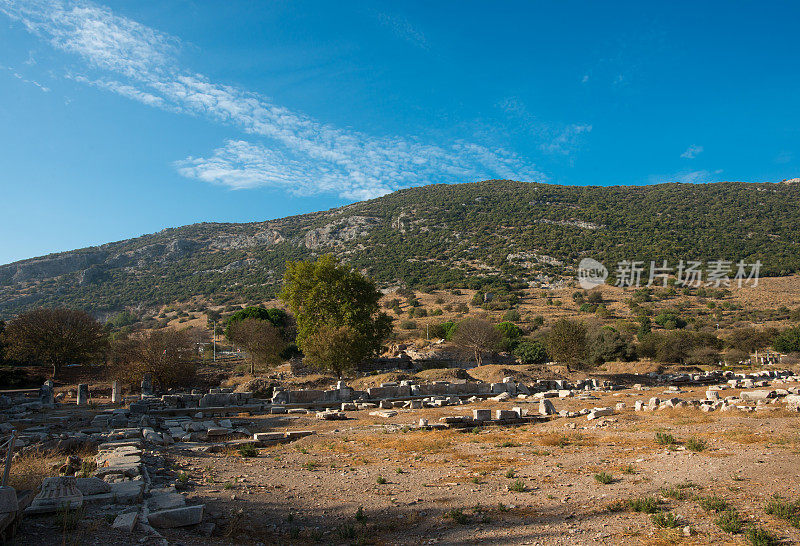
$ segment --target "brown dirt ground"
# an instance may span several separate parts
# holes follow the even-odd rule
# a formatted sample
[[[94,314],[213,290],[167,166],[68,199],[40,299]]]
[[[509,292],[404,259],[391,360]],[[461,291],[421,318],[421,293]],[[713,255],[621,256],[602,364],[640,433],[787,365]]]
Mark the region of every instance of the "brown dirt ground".
[[[369,416],[367,411],[351,412],[346,422],[317,421],[312,415],[282,415],[252,416],[252,431],[315,429],[316,434],[294,443],[260,449],[257,458],[243,458],[234,451],[214,454],[172,449],[168,453],[171,471],[189,473],[189,500],[206,504],[208,517],[218,523],[218,533],[208,539],[191,530],[164,530],[169,543],[192,544],[433,544],[491,543],[504,544],[745,544],[744,536],[725,533],[714,522],[717,514],[703,510],[698,500],[706,496],[719,496],[748,520],[789,541],[800,541],[800,529],[765,513],[764,506],[774,493],[797,499],[800,495],[800,414],[773,409],[751,413],[703,413],[694,409],[636,413],[630,409],[635,400],[662,395],[663,389],[630,390],[601,394],[599,400],[554,399],[557,410],[627,403],[628,409],[601,421],[557,418],[546,423],[485,428],[474,431],[415,431],[404,428],[424,416],[433,422],[443,415],[468,414],[476,407],[506,409],[517,404],[535,411],[537,405],[515,401],[401,412],[389,420]],[[52,544],[53,534],[66,543],[126,544],[131,538],[113,533],[105,519],[84,519],[73,532],[55,529],[51,518],[31,518],[24,526],[23,544]],[[686,538],[681,529],[658,529],[647,514],[611,510],[615,503],[647,496],[657,497],[663,510],[676,514],[693,532]],[[671,450],[655,442],[655,432],[669,432],[679,441]],[[685,448],[688,439],[703,440],[707,448],[696,453]],[[598,472],[609,472],[615,480],[604,486],[593,477]],[[702,397],[703,387],[676,395],[686,399]],[[520,492],[508,488],[518,483]]]

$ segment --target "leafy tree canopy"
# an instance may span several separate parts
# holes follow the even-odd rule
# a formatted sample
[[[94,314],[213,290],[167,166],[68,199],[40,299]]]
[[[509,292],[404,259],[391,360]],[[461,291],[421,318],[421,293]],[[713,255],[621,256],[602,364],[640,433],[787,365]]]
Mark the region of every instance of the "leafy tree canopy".
[[[352,365],[377,352],[382,342],[391,331],[391,318],[379,310],[380,292],[373,281],[346,265],[342,264],[333,255],[325,255],[314,261],[287,262],[283,288],[279,296],[289,307],[295,316],[297,324],[297,346],[306,354],[309,349],[316,355],[322,355],[321,345],[324,341],[335,342],[336,349],[347,353],[336,357],[337,362],[348,360]],[[313,360],[322,366],[321,357],[314,356]]]
[[[283,309],[273,308],[268,309],[260,306],[249,306],[234,313],[227,319],[226,326],[225,335],[230,338],[231,326],[236,323],[249,319],[255,319],[269,322],[275,327],[279,329],[284,329],[288,324],[288,314]]]
[[[2,337],[9,358],[52,366],[54,380],[63,365],[82,362],[91,359],[98,358],[107,344],[106,332],[102,325],[90,315],[83,311],[62,308],[58,309],[38,309],[26,312],[18,316],[7,325]]]
[[[795,352],[800,352],[800,326],[796,326],[785,330],[776,337],[773,343],[774,350],[784,353]]]
[[[512,353],[524,364],[543,364],[549,359],[544,345],[537,341],[521,341],[516,347]]]

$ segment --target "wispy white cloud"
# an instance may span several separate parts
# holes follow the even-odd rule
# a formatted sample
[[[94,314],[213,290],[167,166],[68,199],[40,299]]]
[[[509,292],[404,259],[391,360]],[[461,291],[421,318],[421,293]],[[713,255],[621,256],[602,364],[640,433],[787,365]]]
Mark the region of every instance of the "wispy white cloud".
[[[688,159],[693,159],[697,157],[704,150],[703,146],[697,145],[690,145],[680,156],[681,158]]]
[[[792,152],[785,150],[779,152],[775,158],[775,163],[780,164],[784,164],[792,162],[794,156]]]
[[[707,170],[683,171],[667,175],[652,175],[648,177],[648,183],[668,183],[672,182],[685,183],[691,183],[695,184],[716,182],[719,181],[719,175],[724,171],[721,169],[711,171]]]
[[[11,76],[12,76],[23,82],[33,85],[37,87],[42,91],[46,93],[50,92],[52,90],[50,88],[38,82],[38,81],[27,78],[16,71],[14,68],[0,65],[0,69],[5,68]]]
[[[577,149],[583,136],[592,131],[592,124],[575,124],[557,125],[543,122],[530,112],[525,104],[516,97],[507,97],[497,105],[510,117],[515,118],[522,123],[528,132],[533,134],[539,142],[539,147],[544,153],[560,155],[570,155]]]
[[[393,34],[417,47],[424,49],[429,49],[429,44],[427,39],[423,32],[414,27],[408,19],[402,15],[396,15],[385,13],[376,13],[376,17],[380,23],[391,30]]]
[[[92,80],[82,75],[76,75],[68,74],[67,77],[76,81],[114,92],[124,97],[138,101],[151,106],[167,109],[167,105],[162,98],[141,90],[135,87],[114,80],[98,79]]]
[[[233,188],[276,187],[297,194],[331,193],[350,199],[373,197],[404,187],[429,183],[464,181],[496,177],[541,181],[547,178],[532,165],[510,152],[467,142],[455,142],[445,145],[424,143],[415,138],[393,137],[374,137],[361,132],[337,128],[279,106],[260,94],[212,81],[208,77],[188,71],[177,65],[176,54],[181,45],[179,40],[111,12],[108,8],[81,1],[31,0],[21,3],[10,0],[0,0],[0,10],[58,49],[79,56],[85,65],[72,78],[157,108],[205,118],[233,127],[260,140],[253,142],[233,138],[206,157],[189,157],[174,164],[183,176]]]

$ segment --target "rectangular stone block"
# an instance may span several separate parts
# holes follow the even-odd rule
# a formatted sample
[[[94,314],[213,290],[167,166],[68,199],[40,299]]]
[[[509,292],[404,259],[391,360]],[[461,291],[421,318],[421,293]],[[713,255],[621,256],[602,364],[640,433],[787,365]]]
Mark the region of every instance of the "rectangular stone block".
[[[202,520],[204,505],[195,505],[149,513],[148,521],[151,526],[155,528],[170,528],[181,527],[199,524]]]

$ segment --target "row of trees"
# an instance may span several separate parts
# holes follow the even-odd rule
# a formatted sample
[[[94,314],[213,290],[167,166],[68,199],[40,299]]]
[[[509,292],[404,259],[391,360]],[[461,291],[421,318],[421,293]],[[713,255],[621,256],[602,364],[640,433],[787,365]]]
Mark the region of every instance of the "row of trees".
[[[488,354],[502,350],[511,352],[524,364],[539,364],[551,360],[576,368],[588,368],[610,361],[629,361],[641,358],[649,358],[665,363],[696,364],[712,365],[722,360],[732,364],[746,359],[755,351],[771,347],[782,353],[800,352],[800,326],[780,331],[774,328],[760,330],[750,327],[736,328],[724,339],[711,332],[676,329],[660,332],[652,332],[649,317],[641,317],[638,326],[627,322],[623,330],[596,322],[586,323],[569,319],[561,319],[553,323],[551,327],[528,336],[516,325],[508,321],[494,325],[485,320],[469,318],[458,323],[446,322],[430,328],[436,335],[452,341],[480,365]]]
[[[308,363],[340,376],[375,354],[392,331],[392,319],[378,307],[381,295],[374,282],[329,254],[314,261],[287,262],[280,298],[292,312],[258,307],[240,309],[227,318],[223,333],[246,353],[252,374],[259,368],[268,368],[301,351]],[[680,317],[663,312],[654,322],[668,329],[662,333],[651,331],[651,318],[642,314],[636,323],[621,323],[620,327],[562,319],[542,330],[543,319],[533,322],[534,332],[528,335],[513,322],[521,317],[515,310],[509,310],[499,325],[477,318],[431,325],[431,334],[452,341],[480,366],[490,352],[509,351],[524,363],[541,363],[552,360],[574,367],[589,367],[609,361],[650,357],[664,362],[715,363],[722,351],[745,358],[751,351],[771,345],[781,352],[800,352],[800,327],[780,331],[739,328],[724,340],[709,332],[690,331]],[[90,361],[109,363],[115,376],[135,384],[145,372],[152,373],[165,388],[183,382],[194,375],[198,346],[207,340],[192,330],[163,329],[145,332],[111,334],[111,329],[83,311],[64,309],[39,309],[19,315],[7,325],[0,324],[0,357],[50,365],[55,379],[64,365]],[[603,301],[599,293],[576,292],[573,297],[578,304],[598,304]]]
[[[197,344],[202,341],[200,333],[192,329],[176,330],[169,329],[116,336],[112,335],[109,328],[84,311],[60,308],[56,309],[37,309],[21,314],[0,329],[1,358],[26,363],[32,363],[50,366],[54,380],[60,377],[64,366],[84,363],[109,364],[113,377],[133,384],[141,380],[144,373],[151,373],[160,384],[169,387],[193,378],[197,353]]]

